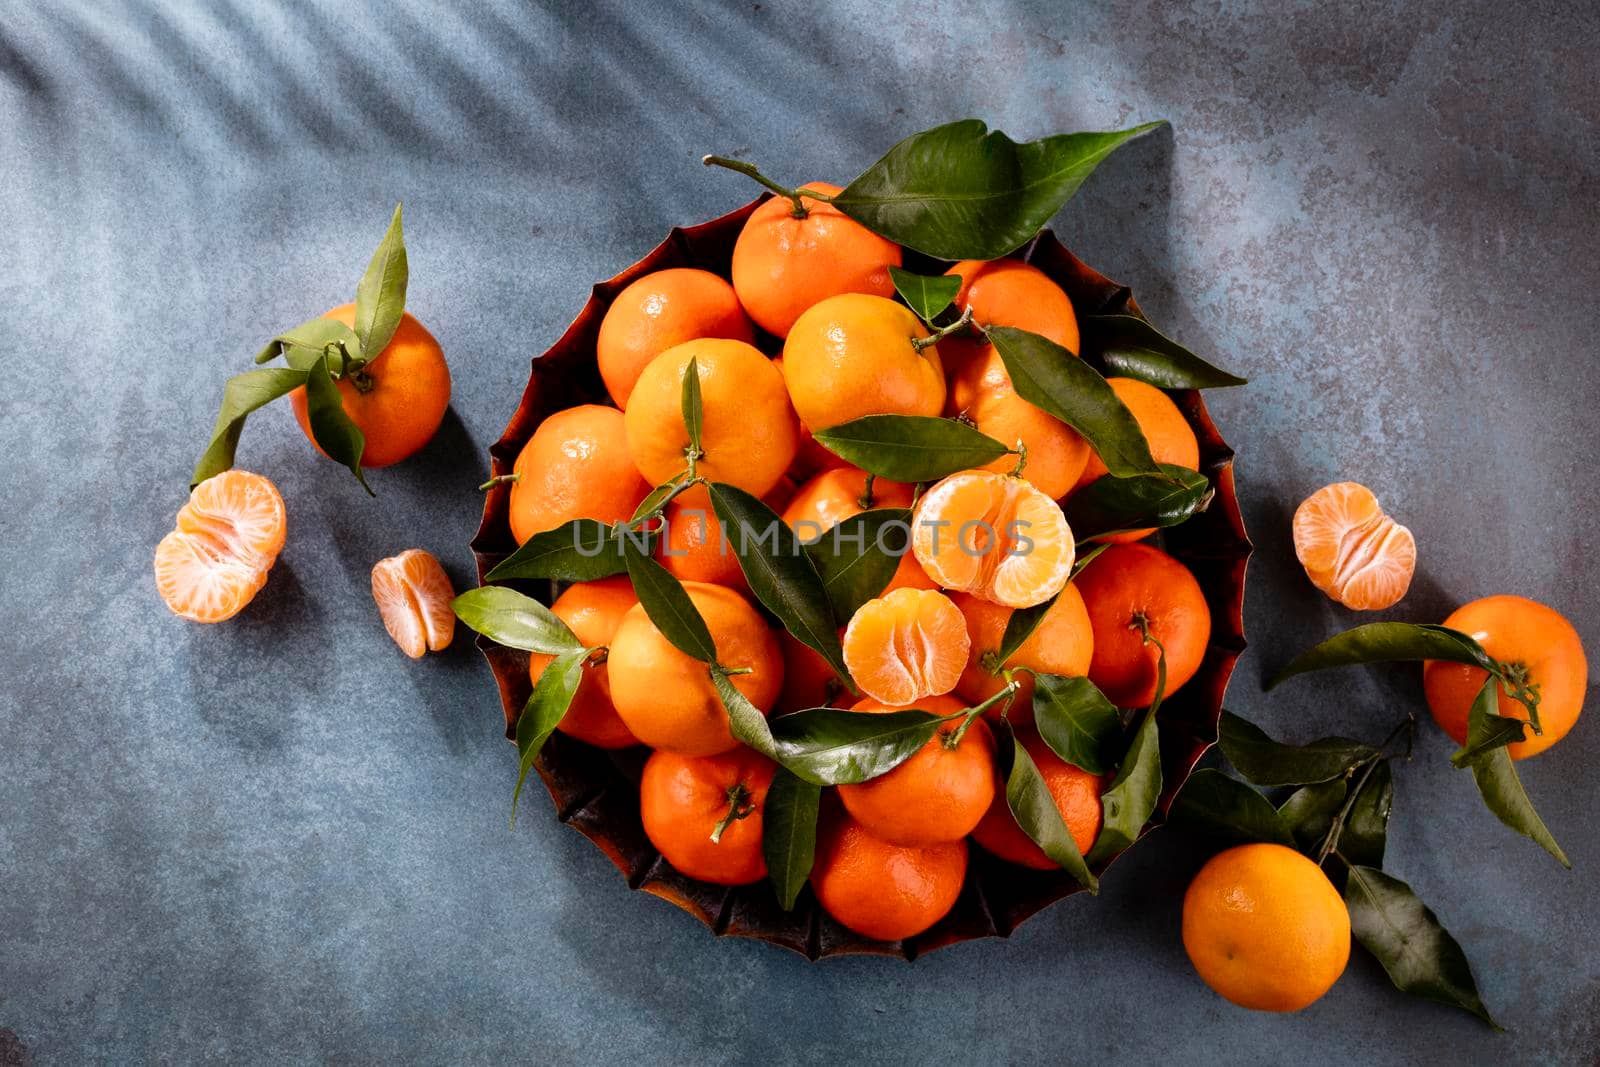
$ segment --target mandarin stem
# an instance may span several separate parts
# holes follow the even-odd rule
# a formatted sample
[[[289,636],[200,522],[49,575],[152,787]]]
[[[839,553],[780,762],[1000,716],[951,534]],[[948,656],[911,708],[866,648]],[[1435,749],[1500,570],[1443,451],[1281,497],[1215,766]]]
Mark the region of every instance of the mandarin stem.
[[[911,343],[915,351],[919,353],[924,349],[952,334],[965,329],[972,323],[973,313],[970,304],[963,312],[960,318],[947,326],[938,328],[930,336],[922,338],[912,338]]]
[[[801,219],[806,218],[809,212],[802,202],[802,196],[825,201],[832,198],[827,195],[785,187],[765,176],[756,166],[750,163],[714,155],[707,155],[702,158],[703,165],[718,166],[746,175],[777,195],[788,198],[793,204],[791,213],[794,218]]]
[[[739,782],[730,787],[727,792],[729,807],[727,812],[715,826],[709,838],[714,843],[719,843],[723,834],[732,823],[747,817],[755,811],[755,804],[745,804],[750,795],[743,783]]]
[[[516,472],[493,476],[477,487],[479,491],[486,491],[498,484],[507,483],[515,483],[520,481],[520,473]]]

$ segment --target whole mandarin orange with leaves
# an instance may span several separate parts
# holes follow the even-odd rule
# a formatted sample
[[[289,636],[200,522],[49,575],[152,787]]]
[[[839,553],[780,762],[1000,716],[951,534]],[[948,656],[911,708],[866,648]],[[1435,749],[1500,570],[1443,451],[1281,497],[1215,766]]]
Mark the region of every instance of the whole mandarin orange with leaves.
[[[1295,850],[1276,844],[1259,843],[1236,846],[1216,855],[1204,865],[1185,891],[1182,915],[1182,939],[1192,963],[1204,982],[1227,1000],[1246,1008],[1279,1012],[1299,1011],[1321,997],[1344,973],[1351,947],[1351,920],[1344,901],[1317,864]]]
[[[958,309],[971,308],[973,321],[982,326],[1011,326],[1041,335],[1075,354],[1079,353],[1080,341],[1076,313],[1066,292],[1037,267],[1018,259],[1001,259],[989,261],[966,260],[955,264],[945,273],[961,277],[962,283],[953,302]]]
[[[568,709],[555,728],[578,740],[606,749],[625,748],[639,743],[618,715],[612,702],[609,669],[609,647],[625,615],[639,603],[631,583],[626,577],[619,576],[572,584],[549,606],[552,613],[563,621],[585,647],[602,650],[585,661],[582,678]],[[536,681],[554,657],[536,652],[529,655],[529,679]]]
[[[1134,418],[1149,445],[1151,454],[1155,462],[1199,470],[1199,445],[1193,430],[1175,402],[1162,390],[1134,378],[1110,377],[1106,381]],[[1101,458],[1092,450],[1073,490],[1077,491],[1107,475],[1107,469]],[[1144,540],[1154,529],[1145,528],[1104,534],[1093,539],[1115,543],[1128,543]]]
[[[1071,677],[1086,676],[1092,661],[1094,642],[1093,630],[1084,602],[1074,583],[1066,585],[1030,635],[1003,663],[995,662],[1004,634],[1015,610],[969,594],[955,593],[952,599],[965,617],[971,641],[968,662],[957,685],[957,692],[966,700],[976,704],[998,693],[1006,684],[1003,672],[1010,668],[1019,687],[1007,711],[997,704],[985,712],[996,719],[1004,712],[1011,722],[1025,724],[1033,721],[1034,672]]]
[[[628,446],[623,413],[608,406],[588,404],[559,411],[547,417],[523,447],[514,464],[508,518],[514,538],[520,545],[537,533],[556,528],[573,519],[590,518],[606,524],[626,520],[651,489],[635,466]]]
[[[764,806],[777,765],[755,751],[742,746],[721,754],[695,757],[664,751],[654,752],[644,765],[640,781],[640,816],[648,839],[673,867],[689,877],[719,885],[743,885],[760,880],[768,873],[763,852]]]
[[[650,273],[629,284],[615,297],[602,320],[596,340],[596,357],[602,379],[615,405],[625,410],[634,385],[644,368],[657,355],[684,342],[700,338],[723,338],[752,343],[755,337],[753,327],[729,282],[708,271],[690,268],[671,268]]]
[[[1099,833],[1103,817],[1101,794],[1105,784],[1103,779],[1064,761],[1029,727],[1018,728],[1017,737],[1037,768],[1075,844],[1085,854],[1091,849]],[[1020,827],[1007,802],[1003,785],[972,834],[973,840],[990,853],[1008,862],[1040,870],[1056,869],[1058,865]]]
[[[1118,707],[1146,707],[1156,694],[1158,662],[1164,649],[1166,661],[1166,696],[1176,692],[1194,676],[1202,663],[1211,633],[1210,610],[1198,582],[1182,563],[1153,546],[1142,544],[1112,545],[1087,565],[1074,581],[1083,599],[1093,632],[1093,652],[1087,676]]]
[[[943,918],[958,900],[967,868],[967,847],[964,839],[925,846],[897,846],[875,837],[846,812],[826,812],[819,822],[810,882],[819,903],[839,923],[864,936],[886,941],[902,940],[923,932]]]
[[[803,424],[814,431],[831,428],[867,415],[886,414],[937,416],[943,411],[947,388],[936,344],[919,345],[929,331],[906,306],[880,296],[849,294],[828,298],[808,308],[790,330],[782,353],[782,374],[795,410]]]

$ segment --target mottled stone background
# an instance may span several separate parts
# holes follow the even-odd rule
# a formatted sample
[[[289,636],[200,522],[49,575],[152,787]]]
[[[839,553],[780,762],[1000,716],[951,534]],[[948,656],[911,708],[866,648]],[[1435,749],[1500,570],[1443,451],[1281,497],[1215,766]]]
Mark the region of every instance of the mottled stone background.
[[[0,1023],[0,1061],[17,1062],[252,1060],[778,1063],[805,1061],[1593,1061],[1600,1050],[1600,823],[1593,816],[1600,712],[1522,774],[1577,869],[1570,873],[1492,819],[1431,728],[1398,778],[1390,860],[1458,935],[1510,1036],[1495,1037],[1468,1016],[1400,996],[1364,956],[1324,1000],[1292,1018],[1247,1014],[1214,997],[1191,973],[1178,939],[1180,891],[1206,851],[1163,832],[1114,869],[1099,900],[1074,896],[1005,941],[970,943],[910,965],[866,958],[813,965],[760,943],[721,942],[664,902],[628,890],[595,848],[533,807],[512,833],[505,824],[514,768],[487,668],[466,642],[419,665],[400,657],[377,623],[366,585],[373,560],[414,543],[432,548],[464,586],[485,452],[515,405],[531,357],[555,339],[592,284],[641,256],[674,224],[711,217],[751,197],[750,185],[697,164],[703,151],[744,154],[789,179],[849,178],[903,134],[974,114],[1020,137],[1170,118],[1173,128],[1124,149],[1094,176],[1056,226],[1081,257],[1133,287],[1158,324],[1253,382],[1210,401],[1236,448],[1245,513],[1258,544],[1234,708],[1298,741],[1336,730],[1376,738],[1420,699],[1408,669],[1333,674],[1262,696],[1261,675],[1353,618],[1309,589],[1286,541],[1292,504],[1335,477],[1365,480],[1418,536],[1422,570],[1395,618],[1434,621],[1469,597],[1514,590],[1557,605],[1600,650],[1594,524],[1600,461],[1597,18],[1593,4],[1422,3],[832,4],[111,4],[14,0],[0,7]],[[161,609],[148,568],[213,416],[221,387],[271,331],[347,298],[396,198],[405,199],[414,309],[442,338],[456,375],[453,410],[437,440],[411,463],[375,473],[376,501],[308,449],[286,410],[264,412],[245,432],[240,461],[275,478],[288,500],[291,539],[267,589],[243,617],[217,629],[184,624]]]

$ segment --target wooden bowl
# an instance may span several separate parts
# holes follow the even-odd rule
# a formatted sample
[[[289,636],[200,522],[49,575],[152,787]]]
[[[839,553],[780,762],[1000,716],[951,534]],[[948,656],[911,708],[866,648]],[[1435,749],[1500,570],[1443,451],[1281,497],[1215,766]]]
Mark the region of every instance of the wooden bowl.
[[[648,750],[641,747],[608,753],[556,732],[551,735],[536,765],[560,820],[585,835],[618,867],[630,885],[669,900],[704,922],[716,934],[759,938],[815,958],[844,954],[898,955],[910,959],[934,949],[977,937],[1006,936],[1034,913],[1081,888],[1066,872],[1040,872],[1003,863],[974,845],[963,891],[952,911],[929,931],[901,942],[876,942],[844,928],[819,908],[807,887],[792,912],[783,912],[767,882],[732,888],[701,883],[676,872],[653,848],[641,826],[637,785]],[[1204,591],[1214,620],[1211,641],[1199,671],[1158,712],[1165,790],[1146,834],[1163,819],[1173,797],[1203,753],[1215,742],[1224,693],[1237,658],[1246,647],[1242,619],[1245,572],[1252,549],[1236,499],[1231,452],[1216,429],[1197,390],[1172,394],[1198,436],[1202,468],[1217,490],[1208,510],[1164,534],[1165,549],[1188,565]],[[601,321],[615,294],[646,273],[673,267],[697,267],[728,277],[732,250],[742,225],[764,196],[729,214],[696,226],[675,229],[647,256],[615,277],[596,285],[576,319],[548,351],[534,360],[520,404],[490,452],[492,475],[509,473],[521,448],[547,415],[581,403],[610,403],[596,365],[595,342]],[[1068,293],[1079,316],[1118,312],[1141,314],[1128,288],[1107,279],[1074,257],[1048,230],[1014,255],[1042,269]],[[509,485],[501,483],[487,493],[480,528],[471,542],[480,579],[517,547],[508,525]],[[477,638],[498,684],[509,739],[530,689],[527,654]],[[507,582],[549,604],[555,592],[551,583]],[[944,265],[908,254],[907,268],[936,274]],[[782,347],[776,338],[765,337],[757,343],[772,354]]]

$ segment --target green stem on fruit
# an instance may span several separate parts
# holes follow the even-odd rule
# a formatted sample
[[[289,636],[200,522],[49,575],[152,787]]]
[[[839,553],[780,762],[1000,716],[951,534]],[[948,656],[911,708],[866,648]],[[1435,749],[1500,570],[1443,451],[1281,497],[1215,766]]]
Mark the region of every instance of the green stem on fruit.
[[[1543,735],[1538,712],[1540,700],[1539,684],[1529,682],[1529,673],[1525,664],[1518,662],[1506,663],[1495,661],[1495,673],[1504,692],[1522,705],[1528,712],[1527,723],[1536,735]]]
[[[719,843],[724,832],[735,822],[745,818],[754,813],[755,807],[751,794],[741,781],[727,788],[728,810],[712,831],[709,839],[714,843]]]
[[[956,712],[942,718],[941,723],[951,722],[961,718],[961,725],[945,737],[944,744],[948,749],[957,747],[974,720],[990,707],[1003,700],[1007,702],[1008,710],[1010,702],[1020,688],[1020,684],[1007,672],[1006,680],[1007,684],[999,691],[973,707]]]
[[[873,489],[876,475],[868,471],[865,476],[863,491],[856,501],[863,510],[869,510],[873,507],[874,499]]]
[[[516,483],[520,481],[520,472],[512,472],[491,477],[486,481],[478,486],[479,491],[486,491],[499,484],[506,483]]]
[[[1019,438],[1016,447],[1012,452],[1019,457],[1017,463],[1011,474],[1012,477],[1021,477],[1025,468],[1028,457],[1028,450],[1025,441]]]
[[[912,338],[911,343],[914,350],[919,353],[925,349],[952,334],[966,329],[972,323],[973,313],[970,304],[957,320],[944,327],[937,328],[930,336],[922,338]]]
[[[803,202],[802,197],[824,202],[832,200],[831,196],[817,191],[786,187],[767,177],[751,163],[714,155],[707,155],[702,158],[703,165],[718,166],[746,175],[774,193],[790,200],[792,204],[791,216],[798,219],[806,218],[809,213]]]

